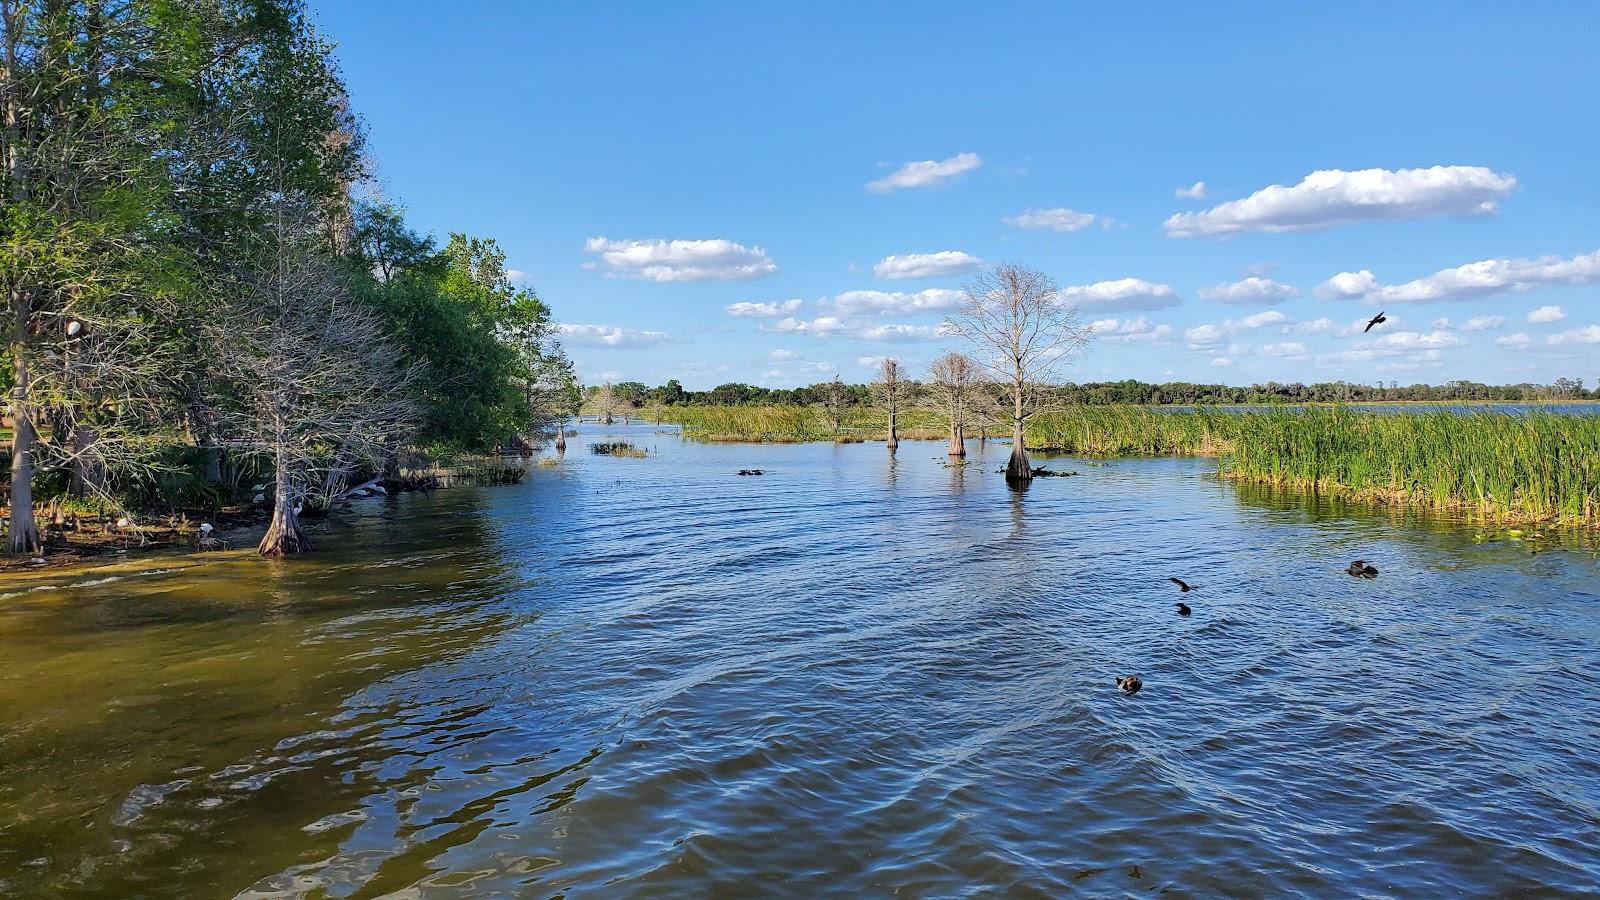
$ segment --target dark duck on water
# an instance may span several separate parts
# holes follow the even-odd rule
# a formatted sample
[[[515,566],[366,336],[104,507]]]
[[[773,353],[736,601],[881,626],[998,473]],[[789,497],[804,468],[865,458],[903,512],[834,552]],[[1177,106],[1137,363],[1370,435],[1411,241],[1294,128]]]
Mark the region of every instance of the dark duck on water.
[[[1352,577],[1373,579],[1379,574],[1377,568],[1368,564],[1361,560],[1356,560],[1351,563],[1347,570]]]

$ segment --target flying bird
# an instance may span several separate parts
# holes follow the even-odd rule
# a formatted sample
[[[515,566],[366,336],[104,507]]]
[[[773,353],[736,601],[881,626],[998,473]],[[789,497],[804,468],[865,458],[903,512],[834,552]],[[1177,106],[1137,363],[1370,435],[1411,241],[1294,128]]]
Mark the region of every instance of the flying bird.
[[[1376,577],[1379,569],[1361,560],[1356,560],[1350,564],[1347,570],[1352,577],[1365,578],[1371,579]]]
[[[1363,332],[1364,333],[1369,332],[1376,325],[1384,323],[1386,321],[1386,317],[1383,312],[1381,312],[1372,318],[1367,324]]]
[[[1173,577],[1168,579],[1178,586],[1181,592],[1188,592],[1195,589],[1195,587],[1176,577]]]
[[[1178,614],[1182,616],[1187,616],[1191,615],[1192,609],[1186,604],[1179,601],[1176,605]]]
[[[1139,691],[1142,687],[1142,681],[1139,675],[1120,676],[1116,680],[1116,686],[1127,696],[1131,696]]]

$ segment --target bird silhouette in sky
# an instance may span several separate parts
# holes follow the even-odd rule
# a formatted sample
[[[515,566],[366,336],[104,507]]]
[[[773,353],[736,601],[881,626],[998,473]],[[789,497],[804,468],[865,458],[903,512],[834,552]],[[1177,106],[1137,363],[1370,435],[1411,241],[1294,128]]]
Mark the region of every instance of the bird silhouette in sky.
[[[1364,333],[1369,332],[1376,325],[1384,323],[1386,321],[1386,317],[1382,311],[1378,315],[1374,316],[1367,324],[1363,332]]]

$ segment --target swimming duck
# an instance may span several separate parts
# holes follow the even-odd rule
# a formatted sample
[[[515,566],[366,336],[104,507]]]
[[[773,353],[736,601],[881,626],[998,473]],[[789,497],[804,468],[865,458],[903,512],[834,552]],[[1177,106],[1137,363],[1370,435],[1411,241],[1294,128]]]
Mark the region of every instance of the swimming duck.
[[[1179,601],[1176,605],[1178,614],[1182,616],[1187,616],[1191,615],[1192,609],[1186,604]]]
[[[1116,686],[1127,696],[1131,696],[1137,693],[1142,687],[1142,681],[1139,675],[1120,676],[1116,680]]]
[[[1365,578],[1375,578],[1378,573],[1377,568],[1368,564],[1361,560],[1357,560],[1352,562],[1347,570],[1352,577]]]
[[[1173,577],[1168,579],[1178,586],[1181,592],[1188,592],[1196,588],[1195,587],[1176,577]]]

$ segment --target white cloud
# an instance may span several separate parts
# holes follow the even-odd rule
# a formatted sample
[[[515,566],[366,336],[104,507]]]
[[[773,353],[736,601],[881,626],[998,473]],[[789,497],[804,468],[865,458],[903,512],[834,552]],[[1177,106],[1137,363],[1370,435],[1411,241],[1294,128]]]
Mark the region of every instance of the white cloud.
[[[1299,293],[1294,287],[1263,277],[1251,276],[1236,282],[1219,284],[1199,291],[1201,299],[1230,304],[1271,306],[1279,304],[1285,299],[1295,296]]]
[[[1333,329],[1334,324],[1330,318],[1322,317],[1315,320],[1305,322],[1297,323],[1292,326],[1292,330],[1299,333],[1323,333]]]
[[[820,361],[801,363],[798,367],[799,371],[805,373],[831,373],[837,371],[837,367],[830,362]]]
[[[1016,216],[1003,218],[1003,222],[1025,229],[1036,230],[1050,230],[1058,232],[1073,232],[1078,231],[1092,224],[1098,217],[1094,214],[1075,211],[1069,208],[1059,207],[1044,209],[1028,209]]]
[[[1454,300],[1489,296],[1510,291],[1521,292],[1548,285],[1569,284],[1586,284],[1600,282],[1600,249],[1591,253],[1567,259],[1549,255],[1535,259],[1490,259],[1442,270],[1420,279],[1397,285],[1381,285],[1370,271],[1339,273],[1318,287],[1315,292],[1323,299],[1362,299],[1369,303],[1398,303]]]
[[[887,279],[924,278],[954,275],[971,271],[984,264],[981,259],[965,252],[952,250],[947,250],[925,254],[889,255],[874,265],[873,272],[877,278]]]
[[[1481,331],[1498,330],[1503,327],[1507,320],[1503,315],[1487,315],[1469,318],[1462,326],[1462,331]]]
[[[794,351],[780,348],[772,351],[769,355],[769,359],[774,362],[783,362],[798,360],[802,355]]]
[[[1216,357],[1211,360],[1211,365],[1217,367],[1230,367],[1234,365],[1234,363],[1232,359],[1225,357]]]
[[[532,282],[532,275],[525,271],[513,268],[509,268],[504,272],[507,278],[511,283],[525,285]]]
[[[1502,336],[1495,338],[1494,342],[1498,345],[1518,349],[1524,349],[1531,345],[1531,338],[1525,333],[1516,333],[1508,335]]]
[[[797,311],[803,303],[800,299],[796,298],[785,301],[757,302],[738,302],[725,306],[723,310],[725,314],[738,317],[763,317],[772,318],[791,314]]]
[[[786,318],[770,325],[762,324],[762,330],[776,333],[797,334],[806,334],[821,338],[848,337],[864,340],[888,342],[902,342],[936,340],[944,336],[941,325],[916,325],[893,323],[875,324],[834,316],[820,316],[810,320],[803,320],[792,317]]]
[[[1264,345],[1258,350],[1261,355],[1271,357],[1295,358],[1307,356],[1306,346],[1300,342],[1284,342]]]
[[[946,184],[960,175],[978,168],[983,162],[977,153],[961,153],[938,162],[931,160],[908,162],[891,174],[867,184],[866,189],[871,192],[886,192],[902,188],[915,188],[937,186]]]
[[[1227,320],[1218,324],[1205,324],[1184,330],[1184,339],[1189,349],[1216,351],[1233,336],[1272,326],[1286,326],[1290,323],[1287,316],[1277,310],[1269,310],[1237,320]],[[1231,352],[1240,353],[1247,352],[1248,348],[1235,349],[1230,347]]]
[[[892,323],[865,326],[855,331],[854,336],[864,340],[894,342],[903,342],[937,340],[947,336],[941,326],[898,324]]]
[[[859,366],[870,369],[876,369],[880,368],[885,360],[889,358],[885,356],[871,355],[856,357],[856,361]]]
[[[623,348],[640,347],[671,341],[669,334],[655,331],[647,331],[596,324],[564,324],[557,325],[557,330],[568,344]]]
[[[1548,336],[1547,343],[1553,345],[1572,343],[1592,344],[1600,343],[1600,325],[1590,325],[1583,328],[1570,330]]]
[[[1464,345],[1465,341],[1450,332],[1436,331],[1425,333],[1413,331],[1400,331],[1385,334],[1369,342],[1363,344],[1357,349],[1368,349],[1381,353],[1395,353],[1458,347]]]
[[[776,272],[778,267],[761,247],[749,247],[723,239],[697,240],[653,240],[613,241],[601,236],[586,240],[584,252],[600,254],[599,260],[586,263],[585,268],[602,270],[607,278],[627,278],[658,282],[729,281],[751,279]]]
[[[1179,188],[1175,189],[1175,197],[1179,199],[1203,199],[1207,193],[1206,183],[1201,180],[1186,188]]]
[[[958,308],[965,299],[965,294],[959,290],[930,288],[914,293],[867,290],[849,291],[836,295],[831,302],[832,310],[843,316],[910,314],[948,311]]]
[[[1094,312],[1156,310],[1179,305],[1181,300],[1171,286],[1129,277],[1121,279],[1098,282],[1093,284],[1068,287],[1061,292],[1063,298],[1078,305],[1081,309]]]
[[[625,373],[619,370],[607,370],[597,373],[590,381],[590,383],[613,382],[621,380]]]
[[[1496,199],[1509,193],[1517,183],[1514,177],[1475,166],[1436,166],[1424,169],[1318,170],[1294,186],[1272,185],[1242,199],[1221,204],[1205,211],[1175,214],[1163,223],[1169,237],[1224,236],[1245,232],[1285,232],[1318,230],[1352,222],[1488,214],[1496,211]]]
[[[1447,317],[1441,317],[1433,320],[1432,325],[1435,329],[1449,329],[1452,325],[1451,320]]]
[[[1111,343],[1167,343],[1174,332],[1172,326],[1165,324],[1154,324],[1141,316],[1135,319],[1124,319],[1110,318],[1093,321],[1090,325],[1098,342]]]
[[[1539,324],[1559,322],[1565,320],[1566,316],[1561,306],[1557,305],[1546,305],[1527,313],[1526,322]]]

